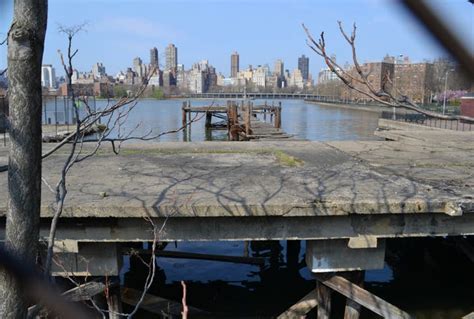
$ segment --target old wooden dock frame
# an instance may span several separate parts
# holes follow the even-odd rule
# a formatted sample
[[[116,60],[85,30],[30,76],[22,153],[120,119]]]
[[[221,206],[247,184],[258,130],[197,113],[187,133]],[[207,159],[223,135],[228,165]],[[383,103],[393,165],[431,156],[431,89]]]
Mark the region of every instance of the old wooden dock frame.
[[[265,101],[263,105],[255,105],[249,100],[236,101],[228,100],[225,106],[215,105],[192,107],[189,101],[183,102],[182,109],[182,127],[190,127],[193,118],[192,114],[205,113],[205,129],[227,129],[228,135],[230,141],[245,141],[259,139],[290,139],[294,137],[286,133],[281,130],[281,113],[282,109],[281,102],[269,104]],[[213,116],[225,121],[226,125],[212,123]],[[263,115],[263,122],[257,118],[258,113]],[[268,116],[270,123],[266,121]]]

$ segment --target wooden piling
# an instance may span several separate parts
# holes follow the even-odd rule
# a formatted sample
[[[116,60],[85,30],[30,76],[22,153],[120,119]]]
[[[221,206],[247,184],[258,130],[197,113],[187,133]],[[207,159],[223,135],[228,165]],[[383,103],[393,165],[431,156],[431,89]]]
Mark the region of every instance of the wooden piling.
[[[206,112],[206,116],[205,127],[207,129],[211,127],[212,123],[212,113],[210,112]]]
[[[281,129],[281,102],[279,102],[279,105],[274,109],[275,111],[275,118],[274,127],[279,129],[280,127]]]
[[[346,302],[344,315],[344,319],[359,319],[360,317],[360,312],[361,308],[360,304],[357,303],[349,298],[347,298]],[[354,271],[346,274],[343,274],[342,276],[360,287],[363,288],[364,281],[365,271]]]
[[[249,136],[251,133],[251,124],[252,108],[252,104],[251,102],[247,102],[246,108],[244,112],[245,126],[245,132],[246,136]]]
[[[186,116],[187,114],[186,109],[186,102],[183,102],[182,105],[182,126],[185,127],[187,123]]]
[[[238,108],[237,104],[233,103],[232,101],[228,101],[228,129],[229,139],[232,141],[238,141],[239,139],[239,133],[238,114]]]
[[[317,281],[316,286],[316,296],[318,308],[317,311],[317,319],[328,319],[330,318],[331,310],[331,289],[327,287],[319,281]]]
[[[191,123],[192,117],[192,115],[190,111],[189,111],[188,114],[188,122]],[[189,110],[192,108],[191,107],[191,103],[192,102],[188,101],[187,106]]]
[[[226,109],[227,115],[227,130],[229,138],[230,141],[230,130],[232,125],[231,124],[231,101],[228,100],[227,103],[227,111]]]

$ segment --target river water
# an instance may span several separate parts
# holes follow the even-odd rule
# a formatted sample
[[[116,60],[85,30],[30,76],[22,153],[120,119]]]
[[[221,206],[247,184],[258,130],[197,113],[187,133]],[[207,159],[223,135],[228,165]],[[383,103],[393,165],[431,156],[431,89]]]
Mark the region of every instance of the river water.
[[[164,250],[237,256],[264,257],[265,265],[252,265],[200,260],[180,259],[159,257],[156,261],[158,268],[157,275],[150,290],[152,294],[180,302],[182,294],[180,281],[185,280],[187,287],[187,304],[213,313],[208,317],[245,318],[274,318],[315,287],[315,283],[304,263],[305,242],[301,242],[299,247],[288,250],[286,241],[267,241],[263,242],[195,242],[169,243]],[[427,239],[412,239],[387,240],[386,264],[383,270],[366,271],[364,286],[370,291],[419,318],[459,318],[474,310],[474,277],[472,273],[472,266],[465,256],[458,252],[450,239]],[[378,114],[374,113],[313,104],[295,100],[282,100],[282,129],[302,139],[321,141],[334,140],[377,140],[373,133],[377,126]],[[122,128],[124,132],[135,128],[134,135],[153,134],[175,129],[181,126],[181,108],[183,100],[141,100]],[[154,141],[180,141],[227,140],[226,131],[214,131],[209,135],[204,128],[204,120],[192,124],[190,133],[181,132],[165,135]],[[125,286],[142,289],[148,270],[142,262],[134,257],[124,256],[124,264],[121,274],[121,280]],[[56,114],[59,120],[64,119],[64,108],[49,100],[43,120],[53,122]],[[344,298],[334,292],[333,297],[334,318],[342,318]],[[191,100],[192,106],[203,106],[211,103],[224,105],[226,101]],[[361,318],[379,318],[371,312],[363,310]],[[97,107],[103,106],[106,101],[97,101]],[[143,312],[138,315],[144,318],[150,316]],[[258,104],[263,101],[253,101]]]
[[[348,109],[317,105],[299,100],[282,100],[282,128],[285,132],[293,134],[302,139],[326,141],[327,140],[371,140],[378,139],[372,134],[377,127],[378,113],[356,111]],[[181,127],[182,123],[181,107],[184,100],[175,99],[171,100],[163,100],[145,99],[140,101],[129,115],[125,124],[121,127],[123,136],[133,130],[133,135],[140,136],[150,133],[154,135]],[[225,131],[216,130],[207,135],[204,126],[204,118],[201,117],[198,121],[192,123],[190,136],[186,136],[183,132],[169,134],[159,137],[153,142],[168,141],[182,141],[227,140],[227,135]],[[55,124],[56,118],[61,125],[66,117],[72,123],[72,110],[68,103],[65,108],[62,98],[58,98],[57,103],[53,100],[47,100],[42,122]],[[226,105],[226,100],[191,100],[191,106]],[[108,102],[104,100],[91,101],[89,105],[99,108],[104,107]],[[260,105],[265,101],[253,100],[254,105]]]

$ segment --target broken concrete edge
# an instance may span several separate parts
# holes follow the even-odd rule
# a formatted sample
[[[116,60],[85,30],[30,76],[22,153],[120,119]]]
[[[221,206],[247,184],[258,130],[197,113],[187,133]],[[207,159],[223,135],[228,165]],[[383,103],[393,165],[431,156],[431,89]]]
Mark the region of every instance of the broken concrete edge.
[[[305,205],[299,204],[255,204],[245,204],[211,205],[190,203],[185,205],[173,204],[162,204],[158,206],[146,206],[119,204],[101,204],[100,200],[93,204],[80,204],[73,207],[65,205],[61,218],[81,218],[85,217],[104,218],[143,218],[156,217],[175,218],[198,217],[241,217],[245,218],[258,217],[287,217],[336,216],[391,214],[395,215],[404,214],[434,213],[445,214],[449,216],[460,216],[465,213],[474,213],[474,201],[458,201],[438,199],[430,201],[424,201],[418,198],[408,201],[399,202],[395,200],[391,203],[360,202],[354,205],[351,201],[311,203]],[[56,211],[52,205],[41,205],[41,218],[52,218]],[[3,206],[0,210],[0,217],[6,216],[7,207]],[[103,197],[102,201],[106,201],[108,197]]]

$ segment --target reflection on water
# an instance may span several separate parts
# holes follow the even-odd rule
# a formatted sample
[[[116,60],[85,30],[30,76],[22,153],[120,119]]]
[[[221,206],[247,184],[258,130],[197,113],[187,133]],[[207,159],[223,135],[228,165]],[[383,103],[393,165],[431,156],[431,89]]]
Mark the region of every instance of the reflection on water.
[[[252,242],[248,248],[249,256],[265,258],[265,264],[261,266],[226,263],[211,261],[164,258],[157,258],[158,274],[150,293],[173,300],[180,301],[181,292],[180,280],[186,280],[189,305],[211,312],[214,317],[220,316],[227,317],[231,314],[236,317],[256,316],[260,318],[271,318],[282,312],[315,287],[315,283],[305,265],[304,258],[305,244],[293,241],[289,247],[285,241],[266,241],[264,242]],[[474,310],[474,279],[471,262],[461,253],[456,250],[451,239],[406,239],[388,240],[387,245],[386,267],[381,270],[367,271],[365,277],[365,288],[393,304],[421,318],[458,318]],[[243,242],[222,242],[220,243],[187,243],[169,244],[165,249],[170,251],[177,250],[181,251],[240,256],[247,254]],[[140,289],[148,270],[141,261],[134,257],[127,258],[123,272],[123,279],[126,286]],[[335,293],[333,308],[335,317],[342,317],[344,299]],[[364,309],[361,318],[377,318],[379,317]]]

